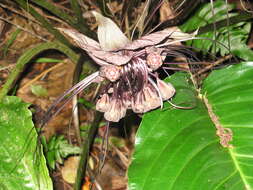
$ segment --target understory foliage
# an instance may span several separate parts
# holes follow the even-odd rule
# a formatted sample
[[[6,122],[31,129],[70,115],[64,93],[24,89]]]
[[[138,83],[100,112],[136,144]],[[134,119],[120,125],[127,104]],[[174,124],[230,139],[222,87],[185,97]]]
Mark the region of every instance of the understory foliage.
[[[143,113],[142,120],[135,137],[135,147],[127,173],[129,190],[142,190],[157,189],[180,190],[184,189],[189,190],[203,189],[208,190],[220,190],[224,189],[235,190],[253,189],[253,116],[253,61],[253,53],[247,44],[251,28],[251,24],[233,4],[228,4],[222,0],[218,0],[213,2],[200,4],[186,20],[178,27],[184,32],[189,33],[189,40],[181,43],[190,47],[197,53],[193,57],[199,64],[211,62],[209,65],[199,65],[195,67],[191,65],[192,59],[188,59],[188,66],[178,64],[174,69],[185,70],[188,72],[176,71],[169,74],[161,84],[170,85],[171,95],[166,98],[159,93],[158,103],[148,109],[138,110],[132,102],[137,100],[130,84],[127,88],[130,98],[120,99],[121,104],[130,101],[129,105],[124,107],[124,113],[114,118],[105,114],[107,120],[117,121],[126,115],[126,111],[130,106],[135,113]],[[95,137],[98,125],[102,118],[97,114],[94,123],[88,128],[84,138],[80,140],[83,144],[81,148],[69,144],[63,136],[58,137],[54,136],[47,142],[44,138],[38,140],[38,134],[32,120],[32,112],[28,109],[29,105],[16,96],[8,96],[7,93],[13,89],[13,85],[28,64],[46,50],[53,49],[61,52],[77,64],[82,61],[82,56],[75,50],[74,45],[62,33],[74,32],[79,36],[73,41],[87,52],[90,57],[101,66],[107,65],[112,60],[114,55],[121,57],[116,69],[120,74],[125,72],[124,79],[134,83],[141,69],[147,73],[141,75],[143,90],[143,94],[147,92],[144,87],[151,89],[153,96],[157,95],[156,83],[153,87],[151,77],[159,81],[158,75],[164,76],[164,71],[153,69],[154,65],[148,66],[144,64],[148,57],[138,50],[146,49],[145,45],[139,47],[129,53],[140,53],[142,57],[138,57],[130,66],[120,66],[127,56],[120,56],[116,53],[132,50],[128,39],[139,35],[148,28],[144,23],[153,19],[147,17],[152,14],[154,1],[145,1],[142,15],[146,15],[146,19],[135,17],[139,21],[134,29],[135,33],[125,26],[128,38],[121,48],[116,51],[108,51],[108,56],[103,61],[101,53],[106,45],[95,41],[96,37],[95,33],[91,31],[84,20],[81,9],[77,1],[71,1],[71,7],[76,17],[71,16],[47,1],[35,1],[15,0],[16,4],[28,12],[56,38],[56,42],[44,42],[24,52],[17,61],[16,67],[12,70],[0,92],[0,139],[1,144],[0,161],[0,189],[39,189],[48,190],[53,189],[52,181],[49,175],[49,169],[54,170],[69,155],[80,155],[80,162],[76,177],[75,190],[81,189],[86,168],[90,146]],[[115,98],[114,108],[118,107],[117,100],[125,95],[123,86],[126,82],[122,79],[114,78],[107,85],[106,98]],[[67,23],[73,30],[58,29],[38,12],[35,6],[43,9]],[[47,123],[62,107],[57,104],[66,99],[71,100],[75,94],[65,93],[60,100],[54,104],[43,124]],[[76,88],[79,93],[96,79],[100,79],[109,73],[102,69],[88,76],[93,77],[87,84],[77,83]],[[122,18],[130,17],[134,7],[134,0],[130,0],[128,6],[125,1],[123,5],[128,12],[122,11]],[[43,87],[34,85],[31,89],[33,94],[43,97],[47,97],[47,92]],[[88,42],[80,43],[82,35],[93,43],[90,48],[82,47]],[[102,13],[106,13],[105,4],[97,3]],[[84,102],[91,109],[95,109],[94,102]],[[173,59],[163,55],[160,60],[167,61]],[[8,53],[9,44],[5,44],[4,55]],[[157,108],[161,104],[160,100],[166,100],[162,108]],[[151,44],[146,46],[160,46],[160,37],[157,44]],[[110,92],[120,88],[115,96]],[[186,58],[178,57],[179,63]],[[171,56],[174,52],[174,48],[170,48]],[[19,30],[13,35],[16,39]],[[51,59],[52,62],[60,62],[56,59]],[[238,22],[233,22],[233,18],[237,18]],[[106,109],[106,113],[114,110]],[[98,75],[103,71],[104,76]],[[74,89],[67,91],[73,93]],[[146,87],[144,81],[148,81]],[[43,144],[44,154],[41,148]],[[120,80],[119,84],[114,82]],[[207,71],[204,75],[198,76]]]
[[[187,41],[186,44],[191,46],[202,50],[204,54],[210,53],[215,55],[219,55],[223,56],[231,53],[236,56],[244,60],[252,60],[253,56],[252,52],[246,44],[251,27],[251,22],[238,22],[240,23],[230,25],[229,20],[228,20],[225,27],[222,27],[216,30],[210,31],[197,36],[205,39]],[[212,13],[212,6],[210,3],[204,5],[195,11],[194,15],[190,18],[182,25],[180,27],[184,32],[188,32],[197,30],[201,27],[203,27],[209,24],[217,23],[222,20],[226,19],[227,17],[232,18],[231,20],[236,17],[240,16],[240,13],[231,11],[235,8],[235,4],[226,4],[221,0],[214,2],[214,10]]]

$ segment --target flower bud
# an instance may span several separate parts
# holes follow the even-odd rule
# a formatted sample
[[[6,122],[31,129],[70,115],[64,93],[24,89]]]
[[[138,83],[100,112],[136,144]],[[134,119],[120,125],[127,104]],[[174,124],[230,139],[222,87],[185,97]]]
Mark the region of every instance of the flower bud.
[[[110,110],[111,105],[110,103],[108,94],[103,94],[101,98],[99,99],[98,100],[96,104],[96,110],[101,112],[105,112],[109,110]]]
[[[100,76],[104,77],[111,81],[112,82],[114,82],[119,79],[120,75],[120,73],[121,67],[112,65],[108,65],[106,66],[102,66],[100,69]]]
[[[174,96],[174,95],[176,91],[172,84],[171,83],[167,83],[159,79],[157,79],[157,85],[160,91],[161,95],[163,99],[163,100],[167,100]]]
[[[152,52],[148,54],[146,59],[147,63],[147,64],[152,70],[156,70],[160,67],[162,66],[163,62],[162,58],[159,53],[155,52]]]

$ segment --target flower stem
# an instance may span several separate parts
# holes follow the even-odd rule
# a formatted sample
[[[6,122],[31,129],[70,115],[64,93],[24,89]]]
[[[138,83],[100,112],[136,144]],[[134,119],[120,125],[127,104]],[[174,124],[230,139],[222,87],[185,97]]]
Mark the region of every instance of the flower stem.
[[[87,139],[83,142],[82,148],[82,152],[77,172],[76,181],[74,186],[74,190],[80,190],[82,185],[83,181],[87,166],[89,154],[89,151],[94,140],[99,124],[102,118],[102,114],[100,112],[96,112],[95,117],[95,119],[91,126],[89,130]]]

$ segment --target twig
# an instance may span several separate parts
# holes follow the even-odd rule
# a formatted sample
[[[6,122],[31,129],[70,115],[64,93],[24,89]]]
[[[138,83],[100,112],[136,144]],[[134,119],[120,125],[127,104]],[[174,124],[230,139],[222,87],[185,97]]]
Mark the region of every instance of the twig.
[[[220,64],[229,59],[233,57],[233,55],[229,54],[231,55],[228,55],[224,57],[223,57],[215,62],[213,63],[215,64],[212,64],[202,69],[193,75],[193,77],[195,77],[207,71],[208,70],[209,70],[213,67]]]
[[[57,18],[57,17],[52,16],[48,15],[46,15],[44,14],[45,17],[52,20],[62,24],[63,25],[67,26],[68,28],[69,26],[69,24],[62,20]]]
[[[80,125],[79,120],[79,116],[78,112],[79,112],[78,107],[77,103],[78,105],[77,95],[75,95],[72,100],[73,110],[73,124],[75,129],[77,140],[79,145],[81,145],[82,139],[81,141],[81,137],[79,125]]]
[[[235,16],[230,17],[230,21],[229,24],[231,25],[239,23],[253,18],[253,15],[249,13],[245,12],[240,12],[240,14]],[[211,31],[213,31],[214,27],[213,29],[213,23],[211,23],[207,25],[199,28],[198,33],[198,35]],[[227,18],[224,19],[216,22],[216,28],[217,30],[223,27],[227,26]],[[195,30],[193,31],[189,31],[189,33],[194,32]]]
[[[98,180],[94,180],[95,185],[98,190],[103,190],[99,183],[96,181]]]
[[[2,4],[1,2],[0,5],[0,6],[6,9],[7,9],[12,12],[23,17],[27,19],[29,19],[29,21],[31,21],[37,24],[41,25],[41,23],[36,20],[32,17],[30,16],[26,16],[31,14],[26,14],[26,15],[19,12],[21,11],[18,11],[12,8]],[[57,22],[58,22],[64,25],[68,26],[68,24],[62,20],[57,18],[57,17],[44,14],[43,14],[45,17]]]
[[[26,88],[33,84],[35,82],[48,73],[57,68],[63,65],[65,63],[63,62],[58,64],[57,64],[48,69],[44,71],[33,79],[20,88],[21,91]]]
[[[103,136],[103,140],[102,144],[101,148],[102,146],[102,152],[101,150],[103,157],[102,155],[101,163],[97,164],[99,165],[98,171],[98,174],[101,173],[102,170],[105,164],[106,156],[108,148],[109,141],[108,136],[109,138],[109,128],[110,124],[108,121],[105,127],[106,127],[106,128],[105,132]]]
[[[101,83],[98,83],[98,84],[92,97],[92,99],[93,101],[96,97],[98,93],[101,86]]]
[[[128,168],[129,164],[129,159],[127,159],[127,157],[115,146],[111,143],[110,144],[110,145],[115,151],[121,161],[125,168]]]
[[[0,16],[0,20],[2,20],[8,23],[13,25],[18,28],[34,36],[46,42],[48,42],[48,40],[34,33],[29,30],[28,30],[25,28],[17,24],[16,24],[11,21],[10,21],[7,19]]]
[[[4,21],[0,21],[0,37],[1,35],[1,34],[3,30],[5,25]]]
[[[0,72],[6,70],[8,70],[16,66],[14,65],[16,64],[14,64],[0,68]]]
[[[69,4],[69,0],[67,0],[65,1],[54,3],[53,4],[54,6],[60,8],[58,9],[64,10],[70,13],[73,13],[73,11],[67,7],[69,6],[65,4]],[[52,0],[51,3],[53,2]]]
[[[32,18],[27,18],[29,17],[23,14],[19,11],[18,11],[13,8],[8,6],[1,3],[0,4],[1,7],[10,11],[18,15],[30,20],[30,21],[34,22],[38,24],[41,24],[39,22]]]
[[[253,12],[252,10],[251,12],[250,8],[248,11],[247,7],[246,9],[247,5],[245,7],[245,5],[242,0],[240,0],[240,3],[244,11],[245,11],[252,14]]]

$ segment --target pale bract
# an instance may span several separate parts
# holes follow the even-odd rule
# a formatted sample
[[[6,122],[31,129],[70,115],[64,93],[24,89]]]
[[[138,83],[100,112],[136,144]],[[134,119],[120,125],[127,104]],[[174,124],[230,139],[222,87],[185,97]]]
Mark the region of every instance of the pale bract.
[[[101,15],[101,14],[95,11],[92,11],[92,13],[95,17],[99,27],[98,26],[97,34],[99,42],[101,49],[105,50],[106,51],[111,51],[124,47],[127,43],[131,42],[130,41],[123,33],[117,25],[110,19]]]

